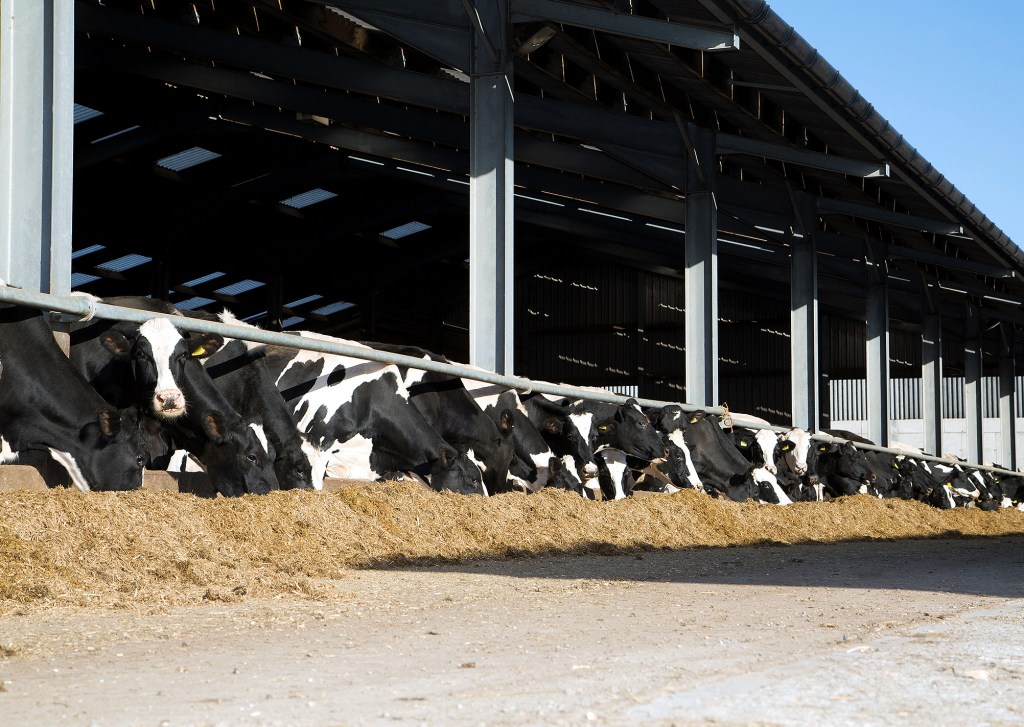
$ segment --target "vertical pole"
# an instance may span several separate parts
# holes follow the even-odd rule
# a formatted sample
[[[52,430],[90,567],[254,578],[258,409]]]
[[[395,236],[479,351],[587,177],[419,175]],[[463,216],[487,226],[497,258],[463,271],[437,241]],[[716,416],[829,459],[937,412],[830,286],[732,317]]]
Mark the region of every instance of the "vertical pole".
[[[70,293],[73,160],[74,0],[3,0],[0,22],[0,280],[28,289],[62,295]]]
[[[513,231],[513,183],[514,169],[513,138],[514,122],[512,88],[512,62],[508,47],[509,0],[475,2],[485,36],[475,31],[473,37],[470,97],[471,102],[470,125],[470,320],[469,331],[471,364],[501,373],[513,374],[513,268],[514,254]]]
[[[819,329],[820,333],[818,346],[819,354],[819,376],[818,387],[820,420],[818,425],[825,430],[831,428],[833,419],[831,405],[832,400],[830,388],[831,368],[831,322],[829,316],[825,314],[819,316]]]
[[[817,269],[813,198],[801,192],[795,195],[797,223],[794,227],[801,232],[792,234],[791,261],[791,384],[792,422],[794,426],[813,431],[820,428],[818,333]]]
[[[964,387],[966,424],[967,428],[967,461],[978,463],[982,461],[983,442],[982,437],[983,396],[982,387],[983,366],[982,361],[982,328],[980,319],[981,311],[977,305],[969,304],[965,307],[966,324],[965,329],[965,380]]]
[[[941,306],[938,297],[938,289],[936,285],[933,293],[936,297],[932,299],[927,296],[929,283],[924,282],[926,297],[933,302],[930,310],[923,311],[921,395],[922,403],[922,415],[924,423],[925,452],[937,455],[942,455],[942,428],[943,424],[942,405],[942,379],[943,375]]]
[[[686,372],[686,398],[690,403],[714,405],[718,403],[718,317],[717,292],[717,203],[715,197],[716,160],[714,154],[714,133],[687,123],[687,134],[692,145],[687,154],[686,168],[685,223],[685,272],[684,276]]]
[[[889,420],[888,416],[889,386],[889,336],[888,291],[883,264],[877,257],[874,262],[875,272],[869,272],[869,282],[867,287],[866,322],[866,353],[867,357],[866,376],[869,439],[880,446],[888,446]]]
[[[1011,469],[1016,469],[1016,439],[1015,424],[1016,420],[1015,401],[1015,383],[1014,334],[1012,326],[1003,323],[1001,330],[1003,337],[1003,344],[999,364],[999,408],[1001,445],[1000,450],[1000,464]]]

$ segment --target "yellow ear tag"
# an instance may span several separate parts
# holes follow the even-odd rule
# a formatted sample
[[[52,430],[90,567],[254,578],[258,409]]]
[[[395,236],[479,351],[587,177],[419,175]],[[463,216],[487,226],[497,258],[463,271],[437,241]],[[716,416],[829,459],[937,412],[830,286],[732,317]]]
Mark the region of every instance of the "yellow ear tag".
[[[690,421],[691,424],[695,423],[698,421],[697,417],[693,417]]]
[[[745,440],[741,440],[739,444],[740,444],[741,447],[745,447],[749,446],[749,443]]]
[[[201,346],[200,346],[192,352],[191,356],[193,357],[197,357],[201,356],[205,354],[205,348]]]

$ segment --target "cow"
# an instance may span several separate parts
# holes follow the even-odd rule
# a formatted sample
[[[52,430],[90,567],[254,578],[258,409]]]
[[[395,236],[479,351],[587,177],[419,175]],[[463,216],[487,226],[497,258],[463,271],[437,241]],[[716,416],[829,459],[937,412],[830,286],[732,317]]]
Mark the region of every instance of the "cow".
[[[753,465],[738,451],[729,435],[722,429],[719,417],[710,416],[701,410],[682,416],[679,425],[682,429],[684,441],[688,449],[699,480],[710,495],[725,496],[736,501],[759,498],[758,488],[751,476]]]
[[[605,445],[598,447],[595,453],[599,473],[598,477],[602,499],[609,500],[623,499],[631,494],[635,483],[625,452],[613,447]]]
[[[146,444],[138,413],[131,408],[119,410],[110,406],[71,364],[58,345],[50,328],[39,311],[21,306],[0,304],[0,462],[16,462],[18,453],[32,450],[46,452],[66,469],[73,485],[82,490],[131,490],[141,487],[146,455]]]
[[[165,318],[154,318],[142,324],[105,321],[84,322],[71,325],[71,362],[108,402],[118,405],[133,403],[142,408],[142,416],[156,421],[159,435],[150,437],[149,458],[154,466],[166,466],[166,458],[173,449],[187,449],[202,462],[215,488],[223,495],[261,494],[280,488],[261,431],[246,424],[214,384],[199,360],[217,353],[225,341],[217,333],[185,337]],[[106,303],[169,315],[180,315],[170,304],[142,297],[107,298]]]
[[[273,462],[273,467],[281,489],[314,489],[311,460],[316,456],[315,451],[298,430],[280,393],[274,384],[264,360],[265,350],[264,345],[225,337],[219,349],[200,358],[203,366],[215,385],[247,425],[263,440]],[[216,315],[200,311],[183,312],[188,317],[256,329],[249,324],[239,320],[227,309]]]
[[[534,393],[519,395],[529,420],[541,434],[556,457],[571,457],[577,474],[582,482],[592,488],[597,486],[598,469],[594,456],[593,412],[573,411],[572,401],[566,398]]]
[[[318,452],[313,468],[314,482],[322,482],[330,466],[332,475],[360,479],[393,479],[401,472],[411,472],[424,479],[435,490],[449,490],[469,494],[488,494],[478,467],[444,440],[429,424],[412,403],[397,366],[353,357],[268,345],[265,358],[272,378],[282,394],[294,421]],[[301,338],[333,341],[338,339],[302,331],[295,345],[301,347]],[[370,348],[354,342],[347,342],[355,347]]]
[[[499,426],[506,410],[511,413],[513,424],[513,438],[514,454],[509,468],[510,480],[516,488],[529,492],[534,492],[546,486],[582,493],[582,484],[577,476],[574,461],[567,455],[557,457],[535,425],[531,421],[517,391],[506,387],[464,377],[461,381],[476,405]]]
[[[858,494],[878,494],[870,491],[874,476],[863,453],[852,444],[844,442],[842,443],[818,443],[816,447],[817,451],[817,472],[832,497],[848,496]]]
[[[514,439],[515,419],[511,409],[505,408],[496,413],[495,420],[487,415],[473,398],[459,377],[409,367],[399,366],[411,402],[443,439],[467,455],[479,468],[488,492],[494,494],[510,491],[508,480],[509,469],[514,453]],[[449,363],[446,357],[417,347],[363,342],[376,349],[441,363]]]
[[[735,446],[753,466],[751,476],[758,488],[758,499],[764,503],[787,505],[792,504],[792,500],[777,479],[778,468],[776,460],[781,454],[778,436],[769,427],[768,423],[761,420],[766,428],[756,430],[737,427],[733,427],[732,436]]]

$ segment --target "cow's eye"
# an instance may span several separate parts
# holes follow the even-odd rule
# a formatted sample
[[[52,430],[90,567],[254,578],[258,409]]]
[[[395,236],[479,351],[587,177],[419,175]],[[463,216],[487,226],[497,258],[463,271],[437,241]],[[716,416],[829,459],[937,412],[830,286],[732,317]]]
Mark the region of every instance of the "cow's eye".
[[[256,455],[252,453],[248,453],[245,458],[252,464],[256,464],[258,460],[257,456]]]

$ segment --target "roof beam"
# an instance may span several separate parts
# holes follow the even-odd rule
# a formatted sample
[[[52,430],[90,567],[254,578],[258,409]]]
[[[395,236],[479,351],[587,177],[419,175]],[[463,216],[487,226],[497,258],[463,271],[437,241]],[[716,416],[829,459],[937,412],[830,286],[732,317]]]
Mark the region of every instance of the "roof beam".
[[[1006,267],[958,259],[945,255],[898,246],[890,245],[886,249],[888,258],[899,258],[932,265],[938,267],[996,278],[1005,278],[1012,277],[1012,271]]]
[[[661,42],[702,51],[739,50],[739,37],[736,31],[718,31],[593,7],[555,0],[512,0],[512,22],[552,21],[641,40]]]
[[[764,142],[749,138],[719,133],[716,139],[716,154],[747,154],[822,170],[864,178],[889,177],[889,165],[885,163],[868,162],[846,158],[836,155],[783,146],[779,144]]]
[[[892,211],[870,206],[825,198],[817,198],[816,209],[819,215],[835,214],[846,215],[877,222],[940,235],[963,234],[963,228],[956,224]]]

